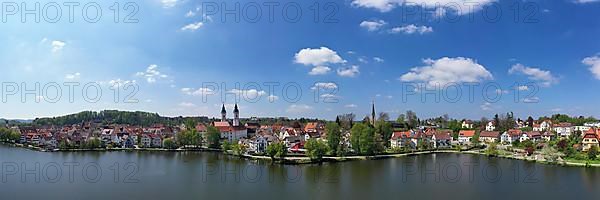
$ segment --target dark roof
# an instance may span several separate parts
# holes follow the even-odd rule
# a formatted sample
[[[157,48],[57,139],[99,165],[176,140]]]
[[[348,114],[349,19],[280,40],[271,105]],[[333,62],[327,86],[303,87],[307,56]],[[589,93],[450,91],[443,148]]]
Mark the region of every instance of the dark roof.
[[[221,113],[226,113],[226,110],[224,105],[223,103]]]

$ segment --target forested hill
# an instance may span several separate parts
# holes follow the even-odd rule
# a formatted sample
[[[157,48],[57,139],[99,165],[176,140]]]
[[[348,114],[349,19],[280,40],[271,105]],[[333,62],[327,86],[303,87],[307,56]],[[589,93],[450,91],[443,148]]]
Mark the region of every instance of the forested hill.
[[[147,126],[154,124],[174,125],[183,123],[185,120],[192,119],[196,121],[208,121],[208,117],[163,117],[156,113],[152,113],[139,111],[132,112],[128,111],[105,110],[100,112],[92,111],[85,111],[74,114],[56,117],[46,118],[38,118],[33,121],[33,124],[38,125],[56,125],[60,126],[67,125],[76,124],[84,122],[91,122],[107,124],[125,124]]]

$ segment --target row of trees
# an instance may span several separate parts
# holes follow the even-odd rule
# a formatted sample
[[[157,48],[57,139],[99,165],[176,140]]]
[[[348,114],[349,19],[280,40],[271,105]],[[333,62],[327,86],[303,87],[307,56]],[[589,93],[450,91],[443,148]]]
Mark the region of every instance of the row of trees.
[[[8,141],[15,142],[19,140],[20,138],[20,133],[17,132],[11,129],[6,128],[4,127],[0,127],[0,140],[3,141]]]

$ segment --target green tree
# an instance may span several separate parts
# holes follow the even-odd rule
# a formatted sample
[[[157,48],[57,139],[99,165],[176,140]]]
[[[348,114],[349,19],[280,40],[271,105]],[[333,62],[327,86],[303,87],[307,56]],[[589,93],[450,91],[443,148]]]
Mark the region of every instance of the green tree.
[[[231,148],[233,150],[234,154],[239,156],[243,155],[246,151],[246,146],[242,144],[236,143],[234,143]]]
[[[350,136],[350,141],[352,148],[356,154],[357,153],[360,154],[361,152],[360,144],[361,136],[361,135],[367,127],[365,124],[361,123],[356,123],[358,124],[354,124],[354,125],[350,131],[351,135]]]
[[[337,155],[341,140],[341,133],[340,126],[336,123],[328,123],[325,128],[326,133],[327,137],[327,144],[332,152],[333,155]]]
[[[85,147],[91,149],[96,149],[101,147],[101,143],[100,139],[96,138],[91,138],[93,139],[90,139],[86,142]]]
[[[375,137],[375,133],[374,129],[369,126],[366,126],[363,130],[363,131],[360,135],[360,153],[364,155],[373,155],[376,151]]]
[[[327,144],[322,141],[321,141],[314,139],[310,139],[305,143],[306,155],[312,160],[321,161],[323,156],[324,156],[328,149],[328,148]]]
[[[178,146],[175,141],[174,142],[172,138],[165,138],[163,142],[163,146],[167,149],[177,149],[178,147]]]
[[[221,146],[221,149],[225,152],[229,151],[230,149],[231,151],[234,143],[233,144],[229,142],[230,141],[224,141]]]
[[[596,146],[592,146],[588,151],[588,159],[591,160],[595,160],[598,154],[598,147]]]
[[[220,132],[216,127],[212,126],[208,126],[207,129],[207,134],[208,146],[211,148],[218,148],[220,145]]]
[[[496,143],[491,143],[486,150],[486,154],[492,156],[496,156],[500,153],[498,153],[498,148]]]
[[[555,163],[557,162],[559,157],[560,157],[560,153],[554,148],[549,145],[545,145],[541,152],[541,153],[545,160],[550,163]]]
[[[378,142],[381,142],[380,146],[384,147],[388,147],[389,146],[389,142],[388,142],[391,137],[391,136],[393,133],[393,129],[392,124],[388,122],[383,120],[380,120],[376,122],[375,127],[376,134],[381,136],[382,137],[380,141]]]
[[[283,143],[279,142],[275,143],[272,143],[266,147],[266,154],[270,156],[273,161],[276,157],[281,159],[282,160],[284,159],[287,154],[287,149]]]

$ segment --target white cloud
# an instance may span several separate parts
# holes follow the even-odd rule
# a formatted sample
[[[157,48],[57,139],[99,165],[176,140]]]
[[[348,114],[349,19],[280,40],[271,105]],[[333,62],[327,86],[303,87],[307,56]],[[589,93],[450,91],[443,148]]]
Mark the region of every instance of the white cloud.
[[[573,0],[574,3],[583,4],[587,3],[600,2],[600,0]]]
[[[372,59],[376,62],[380,62],[378,63],[384,62],[384,59],[383,59],[379,57],[375,57]]]
[[[406,82],[424,82],[431,86],[442,86],[449,83],[478,82],[485,80],[493,79],[492,75],[486,68],[470,58],[457,57],[453,58],[444,57],[437,60],[427,59],[423,61],[425,66],[411,68],[411,71],[401,76],[399,80]]]
[[[527,76],[530,80],[539,81],[539,83],[543,86],[549,86],[553,84],[559,83],[559,79],[553,75],[550,71],[544,70],[539,69],[541,68],[532,67],[528,67],[523,65],[519,63],[517,63],[510,68],[509,71],[510,74],[523,74]]]
[[[309,75],[323,75],[329,73],[331,70],[332,69],[326,66],[317,66],[313,68],[312,69],[309,73]]]
[[[178,0],[161,0],[161,4],[162,4],[164,8],[171,8],[177,5],[180,1]]]
[[[203,96],[210,95],[214,94],[214,91],[212,89],[208,88],[199,88],[195,90],[196,89],[190,88],[182,88],[181,91],[182,93],[193,96]]]
[[[324,99],[330,99],[330,100],[339,98],[339,96],[332,94],[323,94],[319,96]]]
[[[243,97],[249,99],[255,99],[261,96],[266,95],[266,92],[262,90],[261,91],[255,90],[257,89],[241,90],[237,89],[233,89],[228,91],[230,93],[232,93],[238,96]]]
[[[197,23],[192,23],[185,26],[180,29],[183,31],[193,31],[191,32],[195,31],[203,26],[205,24],[202,22],[195,22]]]
[[[388,24],[383,20],[374,20],[372,21],[363,21],[358,25],[363,28],[364,28],[368,31],[370,31],[370,32],[379,30],[380,28],[386,24]]]
[[[137,82],[134,80],[124,80],[118,79],[115,79],[108,81],[108,83],[110,86],[117,87],[121,87],[128,84],[134,84]]]
[[[306,48],[301,50],[295,54],[295,62],[301,64],[307,65],[318,66],[331,63],[335,64],[336,63],[345,63],[346,61],[341,58],[336,52],[326,47],[321,47],[317,49]]]
[[[525,91],[529,90],[529,87],[525,85],[520,85],[522,86],[518,86],[517,89],[517,90],[521,91]]]
[[[358,60],[359,62],[364,63],[365,63],[365,64],[369,62],[365,57],[359,57]]]
[[[553,112],[560,112],[564,109],[558,108],[554,108],[550,110]]]
[[[279,98],[280,97],[271,94],[272,95],[270,95],[266,98],[270,101],[268,102],[274,102],[278,100]]]
[[[391,33],[395,34],[396,33],[413,34],[417,33],[422,35],[424,34],[433,32],[433,28],[432,27],[424,26],[418,26],[414,24],[410,24],[405,26],[397,27],[391,29],[390,32]]]
[[[350,108],[355,108],[359,107],[355,104],[348,104],[343,107]]]
[[[196,107],[196,105],[192,103],[188,102],[181,102],[179,105],[179,106],[184,107],[189,107],[187,108],[192,107]]]
[[[157,79],[163,79],[168,77],[168,75],[164,74],[159,71],[158,70],[158,66],[154,64],[152,64],[148,66],[145,72],[137,72],[135,76],[144,77],[148,83],[153,83],[157,81]]]
[[[582,60],[583,65],[584,64],[590,66],[589,70],[593,73],[596,79],[600,79],[600,56],[596,55],[597,56],[587,57]]]
[[[185,17],[192,17],[196,15],[196,13],[190,10],[191,11],[188,11],[185,15]]]
[[[291,113],[305,113],[310,111],[314,108],[308,105],[300,104],[291,104],[286,110],[286,112]]]
[[[314,90],[321,89],[326,89],[330,90],[332,89],[336,89],[338,88],[337,84],[336,84],[332,82],[318,82],[310,89]]]
[[[358,75],[360,73],[359,68],[358,66],[354,65],[353,66],[346,68],[340,68],[337,70],[337,74],[340,76],[347,77],[354,77]]]
[[[525,103],[538,103],[540,99],[538,98],[540,97],[533,97],[529,98],[524,98],[523,101]]]
[[[399,6],[418,6],[424,8],[431,9],[435,9],[434,15],[439,16],[440,14],[444,14],[450,10],[459,15],[463,15],[481,10],[485,6],[493,3],[497,0],[352,0],[352,5],[357,7],[370,8],[375,9],[381,12],[388,12],[395,8]],[[590,1],[588,0],[578,0],[581,1]]]
[[[81,74],[78,72],[71,74],[67,74],[65,75],[65,79],[72,80],[77,79],[79,78]]]
[[[492,104],[488,102],[485,102],[485,103],[480,106],[480,107],[482,110],[487,111],[492,110]]]
[[[66,47],[66,43],[62,41],[55,40],[51,42],[52,50],[53,53],[61,51],[64,47],[65,45]]]

